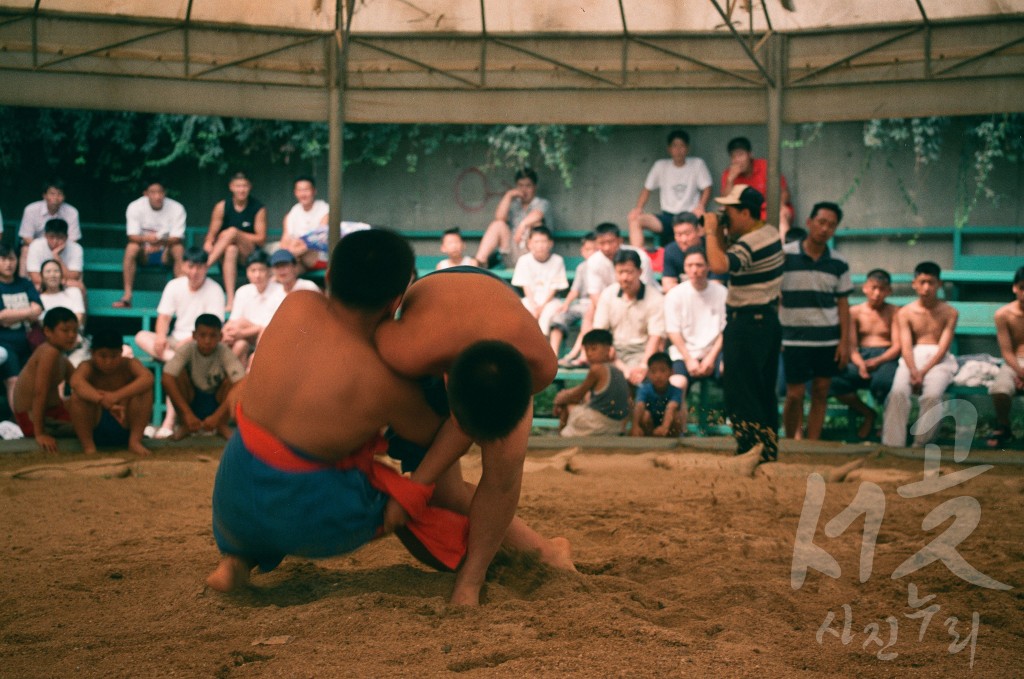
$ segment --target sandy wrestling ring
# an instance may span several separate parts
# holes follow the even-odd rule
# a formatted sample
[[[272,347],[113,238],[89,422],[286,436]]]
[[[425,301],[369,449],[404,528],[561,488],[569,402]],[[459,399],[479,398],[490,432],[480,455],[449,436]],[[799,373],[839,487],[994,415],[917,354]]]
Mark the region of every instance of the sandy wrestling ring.
[[[683,448],[571,449],[551,440],[528,458],[519,514],[545,534],[570,538],[579,575],[547,570],[528,556],[499,556],[492,566],[481,609],[449,609],[445,603],[454,576],[429,571],[410,558],[392,536],[349,556],[316,562],[289,557],[274,573],[254,576],[256,589],[228,597],[205,589],[202,580],[218,559],[210,526],[210,498],[219,448],[167,447],[148,460],[109,452],[83,466],[82,455],[0,454],[0,546],[0,677],[151,677],[516,676],[520,677],[697,676],[817,677],[850,676],[1019,676],[1024,662],[1024,476],[1019,465],[1004,463],[951,488],[914,498],[902,498],[896,488],[923,479],[922,461],[886,454],[869,460],[847,480],[829,482],[812,543],[833,556],[843,572],[835,579],[811,568],[799,590],[791,585],[794,549],[810,473],[824,475],[856,458],[857,449],[783,450],[783,462],[761,468],[750,478],[738,473],[724,452]],[[956,548],[972,568],[1014,589],[998,590],[971,584],[937,561],[895,580],[892,571],[954,523],[952,518],[929,530],[921,527],[926,515],[944,502],[964,495],[978,500],[981,521]],[[867,580],[860,581],[863,516],[833,539],[824,526],[851,503],[866,480],[884,491],[884,514]],[[479,476],[479,458],[471,453],[463,463],[467,478]],[[943,474],[967,468],[944,462]]]

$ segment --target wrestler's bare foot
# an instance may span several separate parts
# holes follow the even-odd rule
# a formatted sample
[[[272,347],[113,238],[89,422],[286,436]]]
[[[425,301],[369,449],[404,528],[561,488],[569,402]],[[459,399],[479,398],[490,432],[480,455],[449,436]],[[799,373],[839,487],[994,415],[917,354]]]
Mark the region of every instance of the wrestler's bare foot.
[[[741,476],[749,478],[753,476],[758,466],[761,462],[761,456],[763,449],[763,444],[758,443],[745,453],[737,455],[723,462],[722,467],[724,469],[732,471]]]
[[[540,552],[541,561],[547,565],[556,568],[573,572],[578,572],[572,560],[571,546],[570,542],[565,537],[555,537],[545,541],[544,546]]]
[[[226,593],[249,585],[251,570],[255,565],[240,557],[229,555],[223,557],[217,567],[206,579],[206,584],[214,590]]]
[[[848,475],[852,472],[860,468],[864,465],[866,458],[860,458],[851,462],[833,469],[827,474],[827,481],[831,483],[837,483],[842,482],[847,479]]]
[[[875,423],[878,415],[872,411],[871,413],[865,416],[863,422],[858,430],[857,435],[860,440],[866,440],[873,432]]]
[[[142,444],[141,440],[137,441],[132,441],[130,440],[128,444],[128,449],[137,455],[142,456],[147,456],[151,455],[151,451]]]

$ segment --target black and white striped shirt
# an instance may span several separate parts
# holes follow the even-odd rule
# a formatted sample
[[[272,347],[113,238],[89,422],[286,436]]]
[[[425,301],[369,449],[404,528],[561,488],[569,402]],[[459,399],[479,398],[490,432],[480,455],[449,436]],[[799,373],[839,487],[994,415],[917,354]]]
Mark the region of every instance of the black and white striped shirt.
[[[726,252],[729,263],[730,279],[726,303],[729,309],[772,304],[778,299],[782,280],[784,259],[779,232],[774,226],[766,224],[740,237]]]
[[[848,262],[839,254],[827,247],[816,261],[804,252],[802,241],[788,243],[784,248],[785,262],[782,286],[782,305],[780,311],[784,346],[836,346],[840,340],[840,329],[837,299],[848,295],[853,291]]]

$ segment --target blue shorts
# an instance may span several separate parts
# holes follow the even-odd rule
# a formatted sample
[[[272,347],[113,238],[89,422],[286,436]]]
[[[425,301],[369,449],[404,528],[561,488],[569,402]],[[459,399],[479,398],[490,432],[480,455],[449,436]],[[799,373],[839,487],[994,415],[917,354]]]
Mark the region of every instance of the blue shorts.
[[[320,559],[347,553],[364,545],[376,537],[382,525],[387,496],[371,486],[365,474],[357,469],[342,470],[327,468],[304,472],[287,472],[272,467],[257,458],[247,450],[240,433],[236,431],[226,446],[217,472],[213,495],[213,532],[221,553],[242,557],[255,562],[264,573],[277,567],[286,554]],[[300,458],[316,460],[293,449],[291,453]]]
[[[110,447],[123,447],[127,445],[129,438],[129,430],[123,427],[105,407],[101,412],[100,420],[93,430],[93,436],[94,442],[97,446]]]
[[[163,260],[165,252],[165,249],[160,249],[145,256],[144,261],[144,266],[158,266],[163,265]]]
[[[190,405],[190,407],[197,418],[202,420],[214,414],[219,406],[215,394],[213,394],[197,390]]]
[[[413,472],[418,468],[426,454],[427,448],[418,445],[402,438],[389,428],[384,436],[388,442],[388,455],[401,463],[401,472]],[[430,376],[419,381],[424,396],[429,406],[441,417],[447,418],[450,413],[446,389],[443,378]]]

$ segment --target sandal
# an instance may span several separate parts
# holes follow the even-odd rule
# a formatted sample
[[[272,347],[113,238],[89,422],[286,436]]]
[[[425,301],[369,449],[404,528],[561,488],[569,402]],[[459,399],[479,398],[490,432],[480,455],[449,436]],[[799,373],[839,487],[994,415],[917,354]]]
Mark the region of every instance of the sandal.
[[[132,306],[132,301],[131,297],[126,297],[112,303],[112,308],[125,309],[130,309]]]
[[[994,429],[985,440],[985,444],[987,448],[992,449],[1004,448],[1014,438],[1011,430],[1007,428],[1001,428]]]

